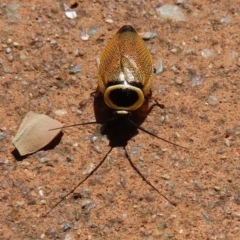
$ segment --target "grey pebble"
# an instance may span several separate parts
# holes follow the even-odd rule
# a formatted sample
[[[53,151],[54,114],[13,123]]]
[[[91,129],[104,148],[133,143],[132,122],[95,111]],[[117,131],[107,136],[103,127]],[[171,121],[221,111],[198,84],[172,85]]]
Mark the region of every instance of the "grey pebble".
[[[52,46],[57,45],[57,41],[53,39],[50,41],[50,45]]]
[[[71,229],[71,225],[69,223],[65,223],[67,224],[64,224],[63,228],[62,228],[64,232],[65,232],[70,229]]]
[[[0,142],[1,142],[6,139],[8,135],[7,134],[6,132],[0,132]]]
[[[207,101],[210,105],[214,106],[218,104],[218,102],[219,102],[217,97],[213,95],[212,95],[208,97]]]
[[[50,236],[52,236],[56,234],[56,230],[53,228],[48,228],[45,233],[45,235]]]
[[[157,36],[157,34],[153,32],[147,32],[141,37],[145,40],[149,40]]]
[[[191,81],[191,86],[194,87],[201,85],[203,82],[203,81],[202,77],[201,77],[197,75],[193,75],[190,81]]]
[[[163,230],[167,228],[167,226],[166,222],[162,222],[158,224],[158,228],[159,230]]]
[[[50,161],[50,159],[46,157],[42,157],[40,160],[41,163],[46,163]]]
[[[96,145],[92,148],[98,153],[102,153],[103,151],[101,146],[100,145]]]
[[[82,69],[83,68],[79,65],[75,65],[70,71],[69,73],[71,74],[75,74],[79,73]]]

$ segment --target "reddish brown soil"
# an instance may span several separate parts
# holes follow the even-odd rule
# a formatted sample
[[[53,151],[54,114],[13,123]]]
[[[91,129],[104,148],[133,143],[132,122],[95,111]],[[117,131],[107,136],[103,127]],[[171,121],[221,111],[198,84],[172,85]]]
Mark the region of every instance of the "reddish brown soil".
[[[240,78],[240,38],[239,34],[240,4],[233,0],[201,1],[194,0],[178,5],[188,20],[184,22],[175,22],[162,19],[155,10],[163,4],[173,4],[180,1],[127,1],[78,1],[76,10],[78,17],[73,20],[67,19],[59,1],[31,1],[19,1],[19,7],[14,11],[17,1],[9,3],[0,3],[0,34],[1,38],[0,53],[0,203],[0,239],[144,239],[148,240],[161,239],[240,239],[240,123]],[[66,125],[95,120],[92,93],[97,87],[97,61],[108,40],[123,24],[132,24],[140,34],[150,31],[156,33],[156,37],[146,42],[152,54],[155,67],[159,59],[163,60],[164,72],[154,77],[153,95],[165,108],[154,108],[141,126],[170,141],[189,148],[189,151],[173,146],[141,132],[128,141],[127,150],[136,166],[151,183],[172,201],[178,203],[175,208],[143,181],[130,165],[121,147],[115,148],[98,170],[72,194],[46,216],[47,212],[80,181],[86,177],[87,171],[100,162],[109,150],[109,140],[100,134],[100,126],[95,125],[66,129],[59,143],[49,149],[21,158],[14,156],[12,139],[26,113],[30,111],[46,114],[62,122]],[[84,28],[87,32],[97,26],[97,30],[86,42],[80,38]],[[82,70],[74,75],[69,72],[77,65],[81,65]],[[207,58],[201,55],[205,48],[214,54]],[[56,114],[56,110],[63,110],[67,113],[63,115]],[[106,23],[106,18],[111,18],[113,23]],[[70,1],[69,6],[76,2]]]

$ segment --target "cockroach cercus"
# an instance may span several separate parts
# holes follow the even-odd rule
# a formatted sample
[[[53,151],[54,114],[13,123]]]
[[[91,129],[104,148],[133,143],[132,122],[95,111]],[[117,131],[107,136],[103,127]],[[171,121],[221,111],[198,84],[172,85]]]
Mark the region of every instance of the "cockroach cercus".
[[[46,215],[54,208],[62,202],[65,198],[71,194],[97,170],[103,163],[114,147],[118,146],[122,146],[126,153],[127,158],[134,169],[145,182],[159,194],[176,207],[176,204],[171,201],[164,195],[153,185],[149,182],[133,163],[126,149],[127,141],[137,133],[135,133],[128,135],[121,133],[136,130],[140,130],[148,134],[164,141],[178,147],[188,150],[188,149],[164,139],[154,134],[140,126],[144,119],[139,121],[138,110],[141,109],[151,96],[151,89],[153,82],[153,67],[151,55],[145,43],[132,26],[128,25],[123,25],[118,31],[107,44],[107,45],[101,55],[98,73],[98,86],[97,90],[94,94],[95,99],[102,98],[104,104],[111,113],[107,119],[97,119],[93,122],[82,123],[64,127],[68,127],[91,124],[104,124],[106,129],[108,128],[112,129],[113,133],[110,132],[104,133],[109,136],[110,144],[110,149],[105,156],[95,168],[80,182],[56,204],[52,208]],[[97,103],[95,107],[95,114],[97,117]],[[154,106],[162,106],[155,101]],[[113,139],[113,135],[114,135],[118,137]],[[94,101],[98,103],[100,101]]]

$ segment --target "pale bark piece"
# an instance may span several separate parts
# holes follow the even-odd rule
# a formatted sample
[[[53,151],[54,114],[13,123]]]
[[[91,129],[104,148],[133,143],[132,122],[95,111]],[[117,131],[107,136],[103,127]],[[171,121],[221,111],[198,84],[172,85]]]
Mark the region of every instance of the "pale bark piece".
[[[33,153],[41,149],[47,145],[60,133],[63,126],[62,123],[43,114],[38,114],[31,111],[27,113],[27,114],[23,120],[15,136],[12,141],[15,146],[19,152],[21,156]],[[55,130],[51,130],[49,129],[61,128]]]

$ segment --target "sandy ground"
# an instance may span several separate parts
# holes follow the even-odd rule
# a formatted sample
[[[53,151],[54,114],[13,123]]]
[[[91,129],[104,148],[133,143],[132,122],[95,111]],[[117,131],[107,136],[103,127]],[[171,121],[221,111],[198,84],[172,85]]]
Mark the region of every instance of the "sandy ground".
[[[1,172],[0,177],[0,239],[89,239],[240,239],[240,123],[240,89],[240,38],[239,34],[240,4],[233,0],[146,1],[142,0],[126,1],[71,1],[66,4],[77,12],[77,19],[68,19],[65,15],[60,1],[32,0],[0,3],[0,159]],[[158,62],[163,61],[163,72],[154,76],[155,81],[152,90],[152,96],[166,108],[154,108],[144,121],[143,127],[172,142],[188,148],[188,151],[164,142],[140,131],[129,140],[126,148],[133,162],[146,178],[163,194],[178,205],[174,207],[144,182],[131,166],[122,147],[114,148],[101,167],[92,176],[56,207],[51,209],[62,197],[74,188],[104,157],[110,148],[111,139],[101,135],[99,125],[89,125],[63,130],[63,135],[55,145],[50,148],[25,157],[20,158],[14,150],[12,139],[27,111],[46,114],[60,121],[66,125],[95,120],[94,107],[94,100],[91,94],[97,87],[97,61],[108,40],[125,24],[132,24],[141,35],[147,32],[155,33],[155,37],[145,41],[152,55],[155,67],[161,72]],[[186,19],[182,21],[174,21],[161,17],[156,9],[166,4],[177,4]],[[84,40],[88,33],[89,38]]]

